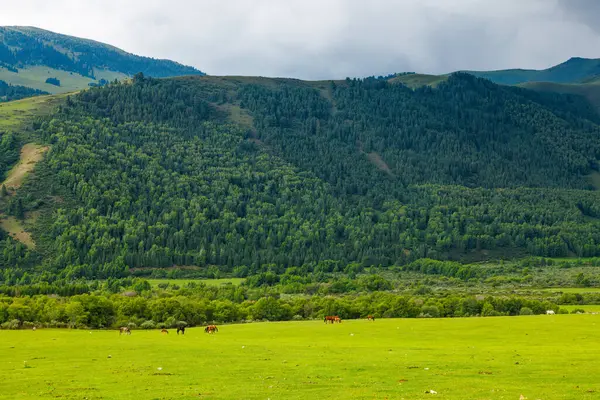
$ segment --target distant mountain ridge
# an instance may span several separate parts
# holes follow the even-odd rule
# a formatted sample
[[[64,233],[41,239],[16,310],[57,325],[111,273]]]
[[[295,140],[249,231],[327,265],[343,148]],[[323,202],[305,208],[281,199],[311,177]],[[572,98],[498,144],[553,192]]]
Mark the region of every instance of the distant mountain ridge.
[[[0,28],[0,78],[8,83],[51,92],[60,91],[45,84],[47,78],[56,78],[66,84],[64,91],[75,90],[103,83],[105,81],[129,77],[139,72],[152,77],[166,77],[188,75],[204,75],[204,73],[191,66],[186,66],[170,60],[162,60],[134,55],[113,46],[91,40],[60,34],[33,27],[8,26]]]
[[[600,59],[590,59],[574,57],[561,64],[542,70],[513,69],[492,71],[463,71],[479,77],[488,79],[499,84],[514,85],[532,82],[571,83],[585,83],[585,81],[600,78]]]

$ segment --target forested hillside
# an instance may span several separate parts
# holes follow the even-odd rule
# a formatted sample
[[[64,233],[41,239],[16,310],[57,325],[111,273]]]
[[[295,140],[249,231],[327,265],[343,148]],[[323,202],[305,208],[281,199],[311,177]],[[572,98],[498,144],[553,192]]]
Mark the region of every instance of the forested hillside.
[[[161,77],[188,75],[204,75],[200,70],[168,60],[161,60],[134,55],[112,46],[94,41],[60,34],[33,27],[15,27],[0,27],[0,78],[10,83],[45,90],[53,93],[62,91],[45,84],[47,79],[58,79],[71,91],[104,84],[108,81],[132,76],[136,73],[141,72],[148,76]]]
[[[465,74],[455,74],[436,86],[413,89],[381,79],[311,82],[281,79],[196,77],[158,80],[139,75],[130,84],[116,83],[70,97],[55,115],[37,124],[39,141],[52,147],[24,187],[7,200],[6,210],[19,218],[39,213],[33,232],[36,250],[13,246],[9,238],[1,262],[5,282],[18,282],[26,271],[70,278],[125,276],[131,271],[175,266],[217,266],[222,272],[242,274],[264,271],[268,266],[343,269],[347,265],[402,265],[423,257],[447,259],[514,257],[526,254],[548,256],[600,256],[600,197],[594,186],[600,155],[600,115],[584,98],[505,87]]]

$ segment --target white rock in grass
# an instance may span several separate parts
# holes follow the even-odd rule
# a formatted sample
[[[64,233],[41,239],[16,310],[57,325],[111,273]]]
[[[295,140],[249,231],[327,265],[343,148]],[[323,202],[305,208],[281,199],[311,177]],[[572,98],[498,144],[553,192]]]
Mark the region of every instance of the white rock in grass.
[[[158,367],[157,370],[161,371],[163,368],[162,367]]]

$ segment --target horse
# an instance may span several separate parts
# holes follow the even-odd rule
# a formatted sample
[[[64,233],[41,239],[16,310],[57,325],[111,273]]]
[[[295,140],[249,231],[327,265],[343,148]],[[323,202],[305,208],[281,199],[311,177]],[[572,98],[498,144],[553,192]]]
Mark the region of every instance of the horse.
[[[161,332],[163,334],[168,334],[169,333],[167,329],[162,329]]]
[[[208,325],[205,329],[205,333],[210,333],[210,334],[218,332],[218,329],[216,325]]]
[[[335,316],[334,318],[334,322],[341,323],[342,321],[340,317],[339,316]]]
[[[179,335],[180,330],[181,332],[181,334],[184,335],[185,333],[185,327],[183,326],[179,327],[177,329],[177,335]]]
[[[127,327],[120,327],[119,333],[120,335],[123,334],[131,335],[131,330]]]
[[[335,316],[325,316],[324,319],[324,323],[332,322],[331,323],[333,324],[335,320]]]
[[[372,315],[368,315],[367,318],[368,321],[375,321],[375,317]]]

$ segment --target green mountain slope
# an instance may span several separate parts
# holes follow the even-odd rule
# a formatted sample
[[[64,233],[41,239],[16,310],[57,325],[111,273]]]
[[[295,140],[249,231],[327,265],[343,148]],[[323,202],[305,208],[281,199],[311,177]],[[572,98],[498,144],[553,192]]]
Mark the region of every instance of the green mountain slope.
[[[478,77],[485,78],[499,84],[514,85],[529,82],[573,83],[580,83],[591,78],[597,78],[600,74],[600,59],[571,58],[566,62],[544,70],[529,70],[519,69],[492,71],[465,71]]]
[[[0,79],[12,84],[21,85],[56,93],[86,88],[90,85],[98,85],[108,81],[129,77],[138,72],[143,72],[146,76],[163,77],[186,75],[202,75],[203,73],[193,68],[168,60],[159,60],[134,55],[109,45],[93,41],[55,33],[32,27],[0,27]],[[45,83],[47,78],[57,78],[61,83],[60,87]]]
[[[567,94],[579,95],[584,97],[600,111],[600,78],[595,78],[584,83],[576,84],[568,84],[544,82],[530,82],[519,85],[519,86],[530,89],[543,92],[551,92]]]
[[[414,89],[380,79],[310,82],[286,79],[189,77],[164,80],[146,79],[87,91],[66,100],[60,109],[38,127],[37,142],[51,147],[35,172],[14,195],[3,201],[1,209],[19,219],[34,214],[39,217],[29,225],[37,248],[8,250],[0,258],[1,279],[15,283],[28,271],[67,278],[124,276],[130,268],[165,268],[173,266],[215,266],[227,273],[238,267],[251,272],[320,263],[402,264],[421,257],[467,259],[529,254],[547,256],[600,255],[600,193],[594,189],[590,176],[597,172],[600,155],[600,116],[584,98],[501,86],[464,74],[454,74],[434,88],[427,86]]]

